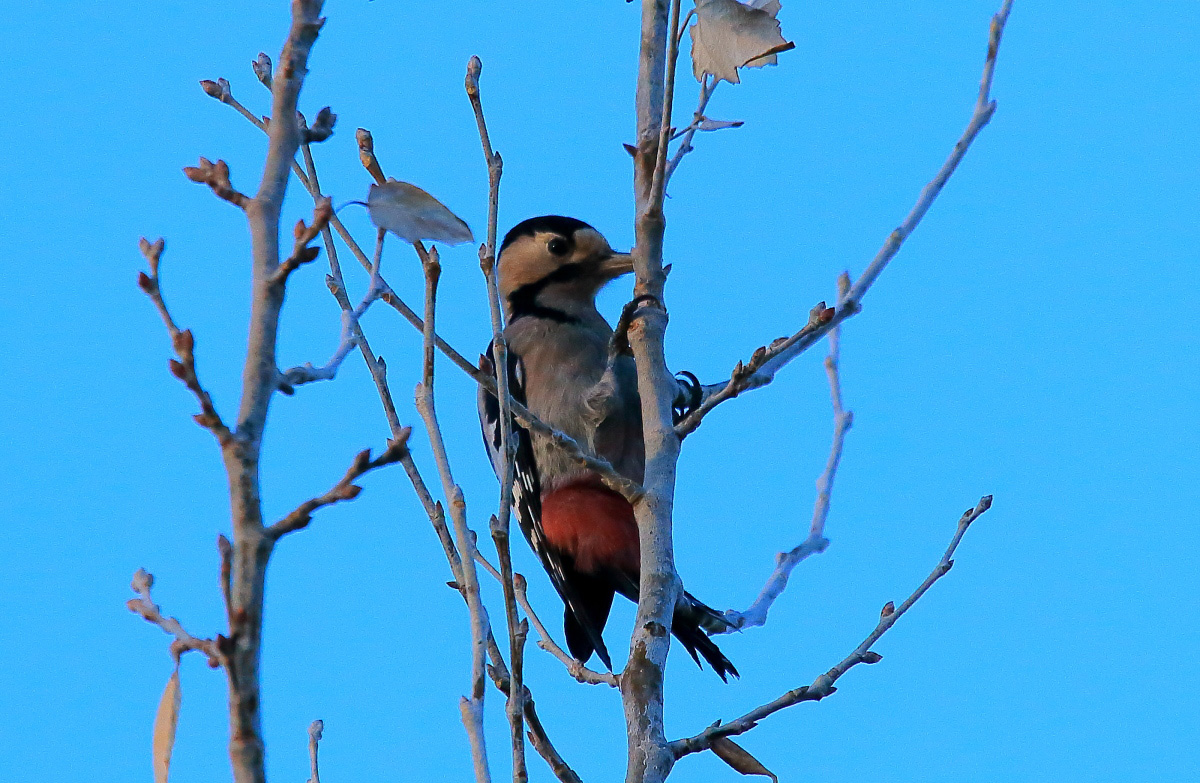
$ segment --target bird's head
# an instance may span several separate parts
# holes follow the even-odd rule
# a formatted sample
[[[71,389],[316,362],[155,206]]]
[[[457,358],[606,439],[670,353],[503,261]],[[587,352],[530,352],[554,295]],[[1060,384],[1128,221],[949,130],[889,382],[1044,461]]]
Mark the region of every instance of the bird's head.
[[[595,296],[604,285],[616,277],[633,271],[633,260],[629,254],[615,252],[601,234],[588,224],[573,218],[552,215],[528,219],[515,226],[504,238],[499,251],[499,277],[500,293],[511,321],[526,314],[562,321],[573,320],[594,309]]]

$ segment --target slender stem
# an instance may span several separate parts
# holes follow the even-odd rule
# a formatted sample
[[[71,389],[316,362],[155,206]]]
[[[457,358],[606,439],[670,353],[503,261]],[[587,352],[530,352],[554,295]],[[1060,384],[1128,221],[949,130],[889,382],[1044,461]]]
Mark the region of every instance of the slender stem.
[[[490,779],[483,726],[483,710],[485,690],[487,640],[489,633],[487,617],[481,599],[474,555],[476,538],[467,526],[465,500],[461,489],[454,481],[444,440],[437,418],[434,397],[434,366],[435,352],[434,335],[437,287],[441,266],[435,248],[427,252],[419,242],[414,244],[425,271],[426,286],[425,303],[424,355],[422,381],[417,387],[416,398],[417,407],[425,423],[448,503],[461,565],[459,588],[463,591],[467,601],[470,616],[472,660],[470,697],[464,697],[461,705],[463,719],[471,745],[477,783],[489,783]]]
[[[815,679],[811,685],[798,687],[728,723],[715,723],[704,731],[692,737],[671,742],[670,749],[676,758],[710,748],[717,738],[737,735],[749,731],[762,719],[785,708],[807,701],[818,701],[835,692],[834,683],[849,670],[859,664],[875,664],[883,658],[870,649],[915,603],[933,584],[947,573],[953,565],[953,554],[971,523],[990,508],[992,500],[991,495],[982,497],[976,507],[965,511],[958,523],[956,530],[943,556],[923,583],[897,608],[890,602],[883,607],[878,624],[860,645],[837,665]]]
[[[830,507],[832,487],[841,458],[846,433],[852,424],[853,413],[843,409],[839,372],[840,348],[840,329],[835,326],[829,333],[829,352],[824,363],[830,389],[834,420],[834,428],[830,453],[824,471],[816,482],[817,494],[807,538],[792,550],[777,554],[775,568],[754,603],[743,612],[726,611],[725,617],[729,624],[727,632],[765,625],[770,607],[786,588],[791,571],[809,556],[823,552],[830,542],[823,534]],[[838,281],[839,303],[848,293],[850,283],[848,274],[843,272]]]
[[[699,128],[699,124],[703,119],[706,108],[720,81],[704,73],[700,86],[698,104],[693,116],[693,122],[680,134],[680,141],[666,168],[665,177],[668,182],[682,161],[683,157],[693,150],[691,143]]]
[[[1005,0],[1000,10],[991,21],[987,55],[977,98],[968,125],[934,178],[923,188],[911,210],[900,225],[888,237],[872,261],[851,287],[845,299],[830,319],[824,320],[814,328],[811,323],[789,338],[772,346],[767,357],[752,372],[725,382],[705,385],[703,403],[676,428],[681,435],[689,434],[716,405],[734,397],[743,391],[759,388],[770,383],[778,371],[817,342],[831,329],[861,311],[860,302],[910,234],[914,231],[962,160],[979,133],[988,124],[996,109],[996,103],[990,96],[995,64],[1004,28],[1011,10],[1012,0]]]
[[[510,550],[510,523],[514,472],[507,349],[499,290],[496,250],[499,187],[503,169],[502,158],[492,147],[483,110],[479,85],[482,63],[478,57],[471,57],[465,79],[465,88],[474,112],[488,175],[489,191],[486,241],[479,249],[480,266],[486,282],[492,329],[492,361],[496,371],[497,399],[499,404],[500,454],[499,476],[501,489],[497,514],[493,517],[491,531],[498,555],[509,636],[511,671],[506,711],[510,727],[514,783],[528,780],[525,753],[523,698],[523,640],[517,610]]]
[[[536,630],[539,636],[538,646],[552,655],[564,664],[571,676],[578,681],[585,684],[604,684],[614,687],[619,687],[619,676],[609,673],[592,670],[562,649],[555,641],[530,604],[526,592],[526,580],[518,573],[514,578],[517,600]]]

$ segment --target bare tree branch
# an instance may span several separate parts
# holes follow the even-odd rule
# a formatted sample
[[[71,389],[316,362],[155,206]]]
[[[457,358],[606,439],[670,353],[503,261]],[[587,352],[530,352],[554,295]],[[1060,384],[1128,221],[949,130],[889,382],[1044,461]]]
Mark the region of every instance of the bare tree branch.
[[[162,295],[158,271],[165,244],[162,237],[150,244],[145,238],[140,238],[139,246],[151,269],[151,274],[139,273],[138,284],[155,305],[170,335],[173,348],[179,358],[170,360],[169,366],[172,374],[186,385],[200,403],[201,413],[193,417],[197,423],[211,431],[223,448],[231,444],[234,437],[217,412],[210,396],[201,385],[196,372],[194,350],[194,338],[190,330],[180,330],[171,316]]]
[[[461,489],[454,481],[442,433],[437,420],[434,398],[434,336],[437,286],[440,275],[440,264],[435,247],[427,253],[419,242],[414,244],[425,271],[426,284],[425,305],[424,356],[422,380],[416,391],[416,405],[424,421],[450,510],[458,550],[461,556],[461,578],[459,585],[467,601],[471,623],[471,694],[460,703],[463,719],[471,744],[476,780],[480,783],[488,783],[490,779],[483,726],[483,711],[486,669],[486,644],[489,633],[489,623],[481,599],[474,557],[475,537],[467,525],[465,500]]]
[[[197,166],[184,167],[183,172],[188,179],[196,183],[208,185],[215,195],[241,208],[245,209],[250,199],[245,195],[233,188],[229,176],[229,167],[222,159],[214,163],[201,156]]]
[[[548,652],[563,663],[572,677],[581,683],[594,685],[601,684],[620,687],[619,677],[611,673],[598,672],[589,668],[562,649],[555,641],[529,603],[526,591],[527,583],[522,574],[515,574],[514,579],[516,599],[533,625],[539,636],[538,647]]]
[[[777,554],[775,569],[752,605],[744,612],[727,611],[724,616],[729,623],[728,632],[746,628],[765,625],[769,609],[786,587],[790,574],[794,567],[811,555],[823,552],[830,542],[823,536],[830,505],[832,486],[841,457],[846,433],[852,424],[853,413],[843,409],[839,374],[839,353],[840,327],[834,327],[829,333],[829,352],[824,363],[830,388],[834,419],[834,429],[831,449],[824,472],[817,480],[817,494],[808,536],[803,542],[788,552]],[[843,272],[838,278],[839,302],[847,295],[850,284],[848,273]]]
[[[697,735],[670,743],[670,749],[676,758],[710,748],[716,738],[738,735],[750,730],[762,719],[785,708],[807,701],[818,701],[835,692],[834,683],[850,669],[861,663],[870,664],[879,662],[882,657],[870,649],[915,603],[936,581],[948,573],[954,562],[952,556],[971,523],[990,508],[993,496],[988,495],[981,498],[977,506],[964,512],[958,523],[956,530],[944,554],[928,577],[897,609],[891,602],[884,606],[877,626],[856,649],[830,670],[816,678],[812,684],[792,690],[770,703],[763,705],[728,723],[716,723]]]
[[[700,408],[681,423],[678,430],[682,436],[690,433],[713,407],[743,391],[762,387],[770,383],[778,371],[814,344],[828,331],[860,311],[860,302],[910,234],[914,231],[953,173],[982,129],[988,124],[996,109],[996,103],[990,96],[996,59],[1004,28],[1011,10],[1012,0],[1006,0],[991,22],[987,54],[977,99],[967,127],[937,174],[924,188],[906,218],[889,236],[872,261],[852,286],[844,302],[832,317],[813,330],[811,323],[784,341],[777,341],[777,347],[747,376],[703,387],[705,398]]]
[[[702,403],[674,427],[676,434],[685,437],[696,429],[707,414],[720,403],[738,396],[742,391],[754,388],[759,371],[772,360],[802,341],[807,346],[813,344],[828,330],[827,325],[835,322],[837,311],[826,306],[823,300],[811,309],[808,324],[791,338],[780,338],[770,345],[758,348],[747,363],[739,362],[732,371],[729,382],[717,386],[715,391],[708,393],[713,387],[706,387]]]
[[[166,633],[174,637],[169,649],[177,665],[182,654],[190,650],[202,652],[207,656],[209,667],[216,668],[222,666],[225,662],[217,641],[205,638],[198,638],[187,632],[176,618],[163,616],[159,606],[153,602],[151,591],[154,581],[154,576],[143,569],[137,569],[131,583],[131,588],[140,597],[129,600],[126,605],[133,612],[159,627]]]
[[[359,322],[366,311],[380,296],[384,286],[380,273],[381,259],[386,231],[378,228],[375,254],[371,269],[370,284],[359,305],[351,310],[342,309],[342,324],[338,347],[327,363],[321,367],[315,367],[310,363],[290,369],[283,373],[283,383],[290,387],[321,380],[329,380],[333,379],[345,358],[356,346],[361,333]]]
[[[262,521],[259,468],[261,441],[272,396],[279,387],[276,348],[284,288],[271,280],[280,266],[280,215],[292,165],[301,141],[300,129],[294,119],[311,49],[324,22],[320,16],[322,0],[293,0],[291,25],[272,84],[272,122],[268,124],[269,140],[262,179],[256,196],[244,203],[251,234],[253,284],[248,344],[234,446],[223,450],[230,486],[233,539],[230,561],[229,640],[225,651],[229,678],[230,734],[229,752],[236,783],[265,783],[265,751],[261,728],[261,697],[259,671],[266,567],[274,544]]]
[[[532,745],[539,754],[546,760],[555,776],[563,783],[583,783],[574,771],[561,757],[548,738],[536,710],[532,697],[526,688],[525,693],[525,717],[529,730],[527,735]]]
[[[492,147],[482,106],[479,83],[483,62],[474,55],[469,61],[465,78],[465,89],[474,112],[488,174],[489,190],[486,242],[479,247],[480,266],[486,282],[492,329],[492,361],[497,370],[496,377],[500,433],[500,462],[499,475],[501,490],[497,514],[492,517],[491,533],[497,550],[510,644],[511,676],[506,712],[509,721],[513,763],[513,783],[522,783],[528,779],[525,754],[522,700],[523,694],[523,656],[524,638],[518,618],[513,580],[509,536],[514,472],[508,379],[508,354],[500,299],[496,255],[499,186],[503,171],[503,159]]]
[[[640,307],[628,331],[636,365],[645,447],[644,495],[634,504],[640,547],[639,601],[628,661],[620,679],[627,735],[626,783],[658,783],[666,778],[674,762],[663,730],[664,708],[663,682],[674,609],[681,587],[674,567],[672,540],[672,512],[677,464],[681,440],[673,431],[673,410],[678,387],[665,362],[663,345],[668,313],[662,304],[666,277],[662,261],[666,156],[675,63],[678,55],[679,0],[670,1],[670,27],[668,31],[668,0],[643,0],[637,95],[637,149],[634,157],[636,298],[647,297],[658,302]]]
[[[266,529],[267,539],[276,540],[289,533],[305,528],[310,523],[312,513],[321,508],[343,501],[354,500],[360,493],[363,488],[353,483],[356,479],[373,470],[399,461],[407,449],[407,440],[408,432],[402,432],[402,439],[390,440],[387,449],[377,458],[372,461],[369,449],[359,452],[351,466],[340,480],[324,494],[306,501],[285,517]]]
[[[320,783],[318,757],[319,741],[322,739],[324,726],[323,721],[318,719],[313,721],[308,729],[309,739],[309,748],[311,768],[311,776],[308,783]]]

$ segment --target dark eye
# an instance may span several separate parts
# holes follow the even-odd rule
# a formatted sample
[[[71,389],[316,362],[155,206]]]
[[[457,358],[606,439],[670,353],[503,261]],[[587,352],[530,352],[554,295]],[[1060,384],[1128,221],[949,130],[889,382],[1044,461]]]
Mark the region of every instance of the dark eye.
[[[569,249],[569,244],[567,240],[561,237],[557,237],[550,239],[547,245],[548,250],[553,254],[557,256],[565,256]]]

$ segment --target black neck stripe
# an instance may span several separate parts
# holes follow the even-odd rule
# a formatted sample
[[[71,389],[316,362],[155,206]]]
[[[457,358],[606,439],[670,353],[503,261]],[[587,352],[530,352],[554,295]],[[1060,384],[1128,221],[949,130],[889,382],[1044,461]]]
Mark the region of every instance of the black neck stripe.
[[[544,306],[537,302],[537,298],[547,286],[557,283],[568,282],[582,277],[585,272],[584,265],[577,263],[563,265],[537,281],[519,287],[508,295],[512,321],[524,316],[543,318],[561,323],[577,323],[581,320],[560,309]]]

